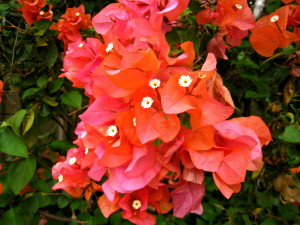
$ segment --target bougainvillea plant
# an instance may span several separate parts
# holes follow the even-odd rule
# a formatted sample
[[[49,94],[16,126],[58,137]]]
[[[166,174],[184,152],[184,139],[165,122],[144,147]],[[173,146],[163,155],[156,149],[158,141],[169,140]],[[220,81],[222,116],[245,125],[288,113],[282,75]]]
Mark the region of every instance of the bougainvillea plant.
[[[68,9],[59,22],[51,27],[59,32],[58,38],[63,40],[65,48],[63,75],[73,82],[74,87],[84,88],[86,94],[90,99],[89,107],[80,117],[81,121],[74,132],[79,136],[74,143],[79,147],[70,149],[65,160],[56,164],[52,170],[53,177],[58,180],[53,189],[63,189],[73,196],[78,197],[84,193],[88,201],[91,190],[104,192],[97,202],[104,216],[108,216],[121,208],[123,217],[136,224],[155,224],[155,217],[147,209],[155,210],[159,213],[166,213],[173,209],[173,215],[182,218],[188,213],[203,213],[201,202],[205,192],[204,181],[204,172],[211,172],[215,183],[226,198],[240,191],[247,170],[255,171],[260,167],[262,159],[261,147],[272,139],[267,127],[260,118],[255,117],[228,119],[234,111],[234,104],[229,93],[216,69],[217,64],[215,50],[209,52],[200,70],[192,70],[195,54],[192,41],[186,41],[179,46],[183,51],[169,57],[170,47],[166,40],[165,33],[169,31],[187,6],[188,1],[174,1],[168,2],[152,1],[143,3],[127,1],[121,1],[109,5],[93,17],[92,24],[96,32],[101,35],[102,39],[94,38],[83,39],[78,30],[88,28],[90,16],[85,14],[83,7]],[[246,2],[234,4],[227,1],[221,1],[216,5],[217,11],[210,19],[220,25],[220,41],[225,34],[228,44],[240,45],[242,39],[256,23]],[[215,49],[225,41],[207,49]],[[94,182],[102,186],[95,189]],[[196,20],[201,24],[201,15]],[[206,11],[201,14],[211,16]]]
[[[282,150],[282,143],[299,143],[300,136],[296,105],[292,103],[298,101],[294,82],[287,80],[299,78],[300,10],[299,1],[286,0],[276,1],[276,7],[271,7],[256,21],[247,0],[192,0],[149,0],[137,1],[125,0],[96,2],[80,1],[73,4],[56,0],[18,0],[14,10],[22,15],[27,25],[21,28],[9,24],[12,29],[18,29],[10,52],[10,69],[0,68],[6,75],[0,81],[0,101],[7,102],[9,91],[14,91],[14,87],[31,87],[22,93],[22,101],[28,110],[22,109],[0,125],[0,140],[5,141],[6,134],[16,140],[22,148],[4,163],[4,170],[8,168],[8,183],[2,182],[5,171],[0,174],[0,193],[8,194],[9,189],[22,200],[19,210],[29,201],[34,206],[31,214],[39,214],[38,224],[48,224],[48,219],[84,223],[76,218],[75,211],[80,208],[74,199],[84,198],[91,212],[95,204],[105,218],[113,218],[116,214],[137,225],[163,224],[160,219],[165,213],[181,219],[190,213],[206,216],[207,200],[222,212],[228,209],[215,202],[212,192],[216,190],[230,203],[234,194],[245,191],[252,192],[246,181],[247,171],[255,171],[252,176],[259,179],[266,170],[265,164],[275,165],[274,159],[262,151],[263,146],[270,151],[278,141]],[[280,194],[282,202],[298,204],[300,192],[291,173],[299,173],[296,155],[294,163],[285,164],[287,172],[271,178],[265,175]],[[262,79],[259,74],[273,69],[267,62],[285,57],[281,69],[291,75],[279,79],[284,84],[282,96],[283,107],[271,97],[266,87],[272,78]],[[45,144],[52,134],[39,135],[35,128],[51,117],[63,130],[73,145],[62,141]],[[265,98],[269,104],[267,109],[274,117],[259,112],[268,123],[272,132],[261,118],[250,113],[239,113],[254,106],[245,102],[236,104],[239,94],[249,98]],[[52,205],[57,200],[59,208],[63,208],[70,203],[72,218],[66,219],[37,209]],[[268,217],[272,206],[267,205],[269,195],[256,194],[257,186],[254,191],[260,202],[250,216],[256,220],[263,208],[268,208],[266,224],[274,219]],[[37,54],[44,67],[39,69],[39,64],[31,71],[32,64],[28,63],[19,71],[13,67],[28,59],[33,52]],[[36,53],[26,45],[23,55],[15,51],[19,39],[28,40],[29,35],[37,46]],[[19,211],[14,207],[6,211],[0,222],[6,223]],[[27,79],[32,73],[37,79],[22,83],[13,77],[14,70]],[[12,177],[29,170],[30,175],[15,186]],[[236,211],[228,207],[229,224],[236,224],[230,216],[238,213],[238,205]],[[10,154],[14,151],[13,146],[5,150],[5,145],[0,143],[0,151]],[[72,125],[73,120],[77,122],[69,137],[65,124]],[[82,97],[80,91],[84,92],[87,106],[81,107]],[[7,22],[1,13],[8,5],[0,4],[0,14],[3,21]],[[297,150],[287,147],[285,151],[291,156]],[[62,195],[57,199],[47,200],[46,196]],[[258,59],[255,63],[247,56],[253,54]],[[213,225],[215,216],[210,217],[206,222]],[[240,84],[240,77],[251,81]],[[52,149],[69,149],[57,153]],[[250,223],[244,215],[242,219],[245,224]],[[197,220],[197,224],[207,224],[202,220]],[[246,90],[254,85],[257,90]],[[98,223],[93,221],[88,224],[103,224],[107,222]],[[260,100],[254,102],[258,105],[263,105]],[[281,76],[274,72],[275,79]],[[46,69],[48,74],[40,76]],[[286,214],[280,209],[280,216]],[[297,211],[290,207],[295,215]],[[230,62],[232,69],[227,69]],[[244,94],[238,93],[243,88]],[[101,5],[99,11],[96,4]],[[73,110],[66,109],[66,105]],[[29,181],[35,179],[36,183]]]

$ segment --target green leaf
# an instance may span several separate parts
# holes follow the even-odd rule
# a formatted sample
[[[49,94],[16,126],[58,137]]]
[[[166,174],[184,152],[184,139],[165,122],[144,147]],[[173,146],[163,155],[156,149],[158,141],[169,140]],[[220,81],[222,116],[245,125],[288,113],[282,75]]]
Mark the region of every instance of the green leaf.
[[[273,218],[268,218],[264,220],[261,224],[262,225],[279,225],[279,223]]]
[[[26,99],[26,98],[31,96],[37,93],[40,89],[38,88],[30,88],[26,90],[25,90],[22,96],[22,100]]]
[[[11,164],[8,171],[8,181],[13,192],[17,195],[28,182],[30,181],[34,174],[36,167],[36,162],[35,158],[31,157],[30,158],[19,161]]]
[[[21,125],[25,115],[26,115],[26,110],[24,109],[22,109],[20,110],[10,117],[5,121],[8,125],[12,127],[13,131],[17,134],[19,134],[19,129]]]
[[[60,208],[65,208],[69,203],[70,202],[68,198],[64,196],[60,196],[57,200],[58,206]]]
[[[23,132],[23,136],[32,126],[34,121],[35,115],[34,111],[32,109],[29,111],[29,115],[26,123],[25,128]]]
[[[54,107],[58,105],[59,103],[52,98],[48,96],[45,96],[42,100],[49,105]]]
[[[299,214],[299,209],[293,204],[287,204],[283,205],[283,206],[279,208],[279,214],[283,219],[287,221],[295,219]]]
[[[37,86],[40,88],[44,87],[47,83],[48,81],[47,76],[43,75],[45,76],[40,76],[37,81]]]
[[[22,54],[19,56],[18,61],[22,62],[23,61],[27,59],[30,55],[32,51],[33,47],[33,44],[29,43],[25,43],[27,44],[25,45],[20,46],[22,47]]]
[[[43,36],[46,31],[47,31],[49,26],[50,26],[51,22],[52,21],[46,20],[39,20],[37,23],[36,27],[37,31],[35,34],[37,36]]]
[[[0,6],[0,13],[8,10],[9,8],[10,10],[11,5],[8,3],[1,3]],[[8,12],[4,13],[5,14]]]
[[[79,91],[70,91],[70,92],[63,94],[60,96],[62,103],[66,104],[67,105],[72,106],[76,108],[81,108],[82,100],[82,96]]]
[[[60,89],[63,83],[63,79],[55,79],[50,83],[49,87],[50,91],[50,93],[54,93]]]
[[[43,61],[46,64],[49,69],[53,66],[58,56],[58,50],[55,44],[51,42],[48,46],[43,47],[39,47],[37,48],[38,56],[42,62]]]
[[[52,142],[51,142],[49,146],[50,148],[54,150],[67,151],[68,149],[76,147],[77,146],[68,141],[60,141],[56,140]]]
[[[39,200],[37,196],[36,195],[32,195],[32,197],[27,198],[20,203],[20,207],[22,211],[22,213],[30,216],[31,218],[36,211],[37,213],[37,211],[39,207]]]
[[[14,225],[20,225],[20,222],[22,225],[22,221],[19,215],[16,215],[14,208],[12,208],[10,209],[4,213],[0,221],[0,224],[7,225],[5,224]]]
[[[6,126],[1,126],[0,129],[0,151],[11,155],[23,157],[27,158],[28,157],[27,148],[22,139],[14,133],[10,127]]]
[[[295,125],[291,125],[286,127],[285,128],[285,129],[282,135],[279,135],[278,138],[285,142],[292,143],[300,143],[300,132],[299,127],[298,129]]]

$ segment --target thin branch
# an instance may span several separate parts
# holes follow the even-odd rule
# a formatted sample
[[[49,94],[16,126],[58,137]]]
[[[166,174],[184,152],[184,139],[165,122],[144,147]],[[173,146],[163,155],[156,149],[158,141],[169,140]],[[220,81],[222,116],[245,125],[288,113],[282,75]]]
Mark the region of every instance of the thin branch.
[[[88,105],[84,106],[83,107],[72,112],[66,115],[70,116],[84,109],[88,108]]]
[[[44,211],[40,210],[38,210],[38,214],[39,213],[45,217],[49,219],[58,221],[67,222],[75,222],[79,224],[85,224],[86,222],[78,220],[75,218],[68,218],[54,215]]]

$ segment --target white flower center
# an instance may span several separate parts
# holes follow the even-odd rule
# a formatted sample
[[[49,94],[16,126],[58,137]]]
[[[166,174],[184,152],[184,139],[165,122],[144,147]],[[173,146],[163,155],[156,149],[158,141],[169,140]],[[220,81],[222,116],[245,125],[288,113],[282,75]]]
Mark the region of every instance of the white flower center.
[[[133,118],[133,125],[135,128],[136,124],[136,118]]]
[[[107,53],[111,51],[112,51],[113,47],[114,49],[113,43],[109,43],[107,46],[106,51]]]
[[[77,157],[72,157],[71,159],[70,157],[69,164],[71,165],[75,164],[77,159],[75,158]]]
[[[52,16],[53,12],[51,9],[49,12]]]
[[[193,80],[190,76],[186,75],[182,75],[179,79],[178,82],[180,86],[185,87],[189,87]]]
[[[132,204],[132,207],[137,210],[141,208],[142,205],[140,200],[134,200]]]
[[[150,79],[149,86],[154,89],[160,87],[161,81],[158,79],[152,79],[151,81]]]
[[[81,43],[77,46],[80,48],[84,46],[83,43]]]
[[[64,178],[63,175],[60,174],[58,178],[59,182],[62,182]]]
[[[89,150],[88,148],[85,148],[85,154],[88,154]]]
[[[40,15],[44,15],[46,13],[44,11],[40,11],[39,13]]]
[[[238,4],[235,4],[235,7],[238,9],[242,9],[243,8],[242,5]]]
[[[271,17],[270,20],[272,22],[277,22],[275,21],[279,20],[279,16],[277,15],[275,15]]]
[[[116,135],[118,131],[117,127],[115,125],[111,125],[107,130],[107,135],[112,137]]]
[[[78,12],[74,14],[77,16],[80,16],[80,13]]]
[[[141,106],[144,108],[150,108],[152,105],[154,101],[152,98],[147,96],[146,98],[145,96],[141,102]]]

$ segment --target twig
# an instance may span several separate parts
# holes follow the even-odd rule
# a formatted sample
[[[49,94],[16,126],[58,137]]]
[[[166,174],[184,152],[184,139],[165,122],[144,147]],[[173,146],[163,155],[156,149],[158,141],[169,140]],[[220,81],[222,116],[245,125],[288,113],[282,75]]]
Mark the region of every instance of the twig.
[[[74,218],[68,218],[54,215],[44,211],[40,210],[38,210],[38,214],[39,213],[45,217],[49,219],[58,221],[67,222],[75,222],[79,224],[83,224],[86,222],[78,220],[76,218],[72,219]]]
[[[88,108],[88,105],[84,106],[83,107],[72,112],[66,115],[70,116],[84,109]]]
[[[11,67],[10,71],[10,75],[12,75],[13,67],[14,65],[15,51],[16,46],[18,38],[19,32],[19,31],[17,28],[16,35],[16,36],[14,44],[12,51]]]

